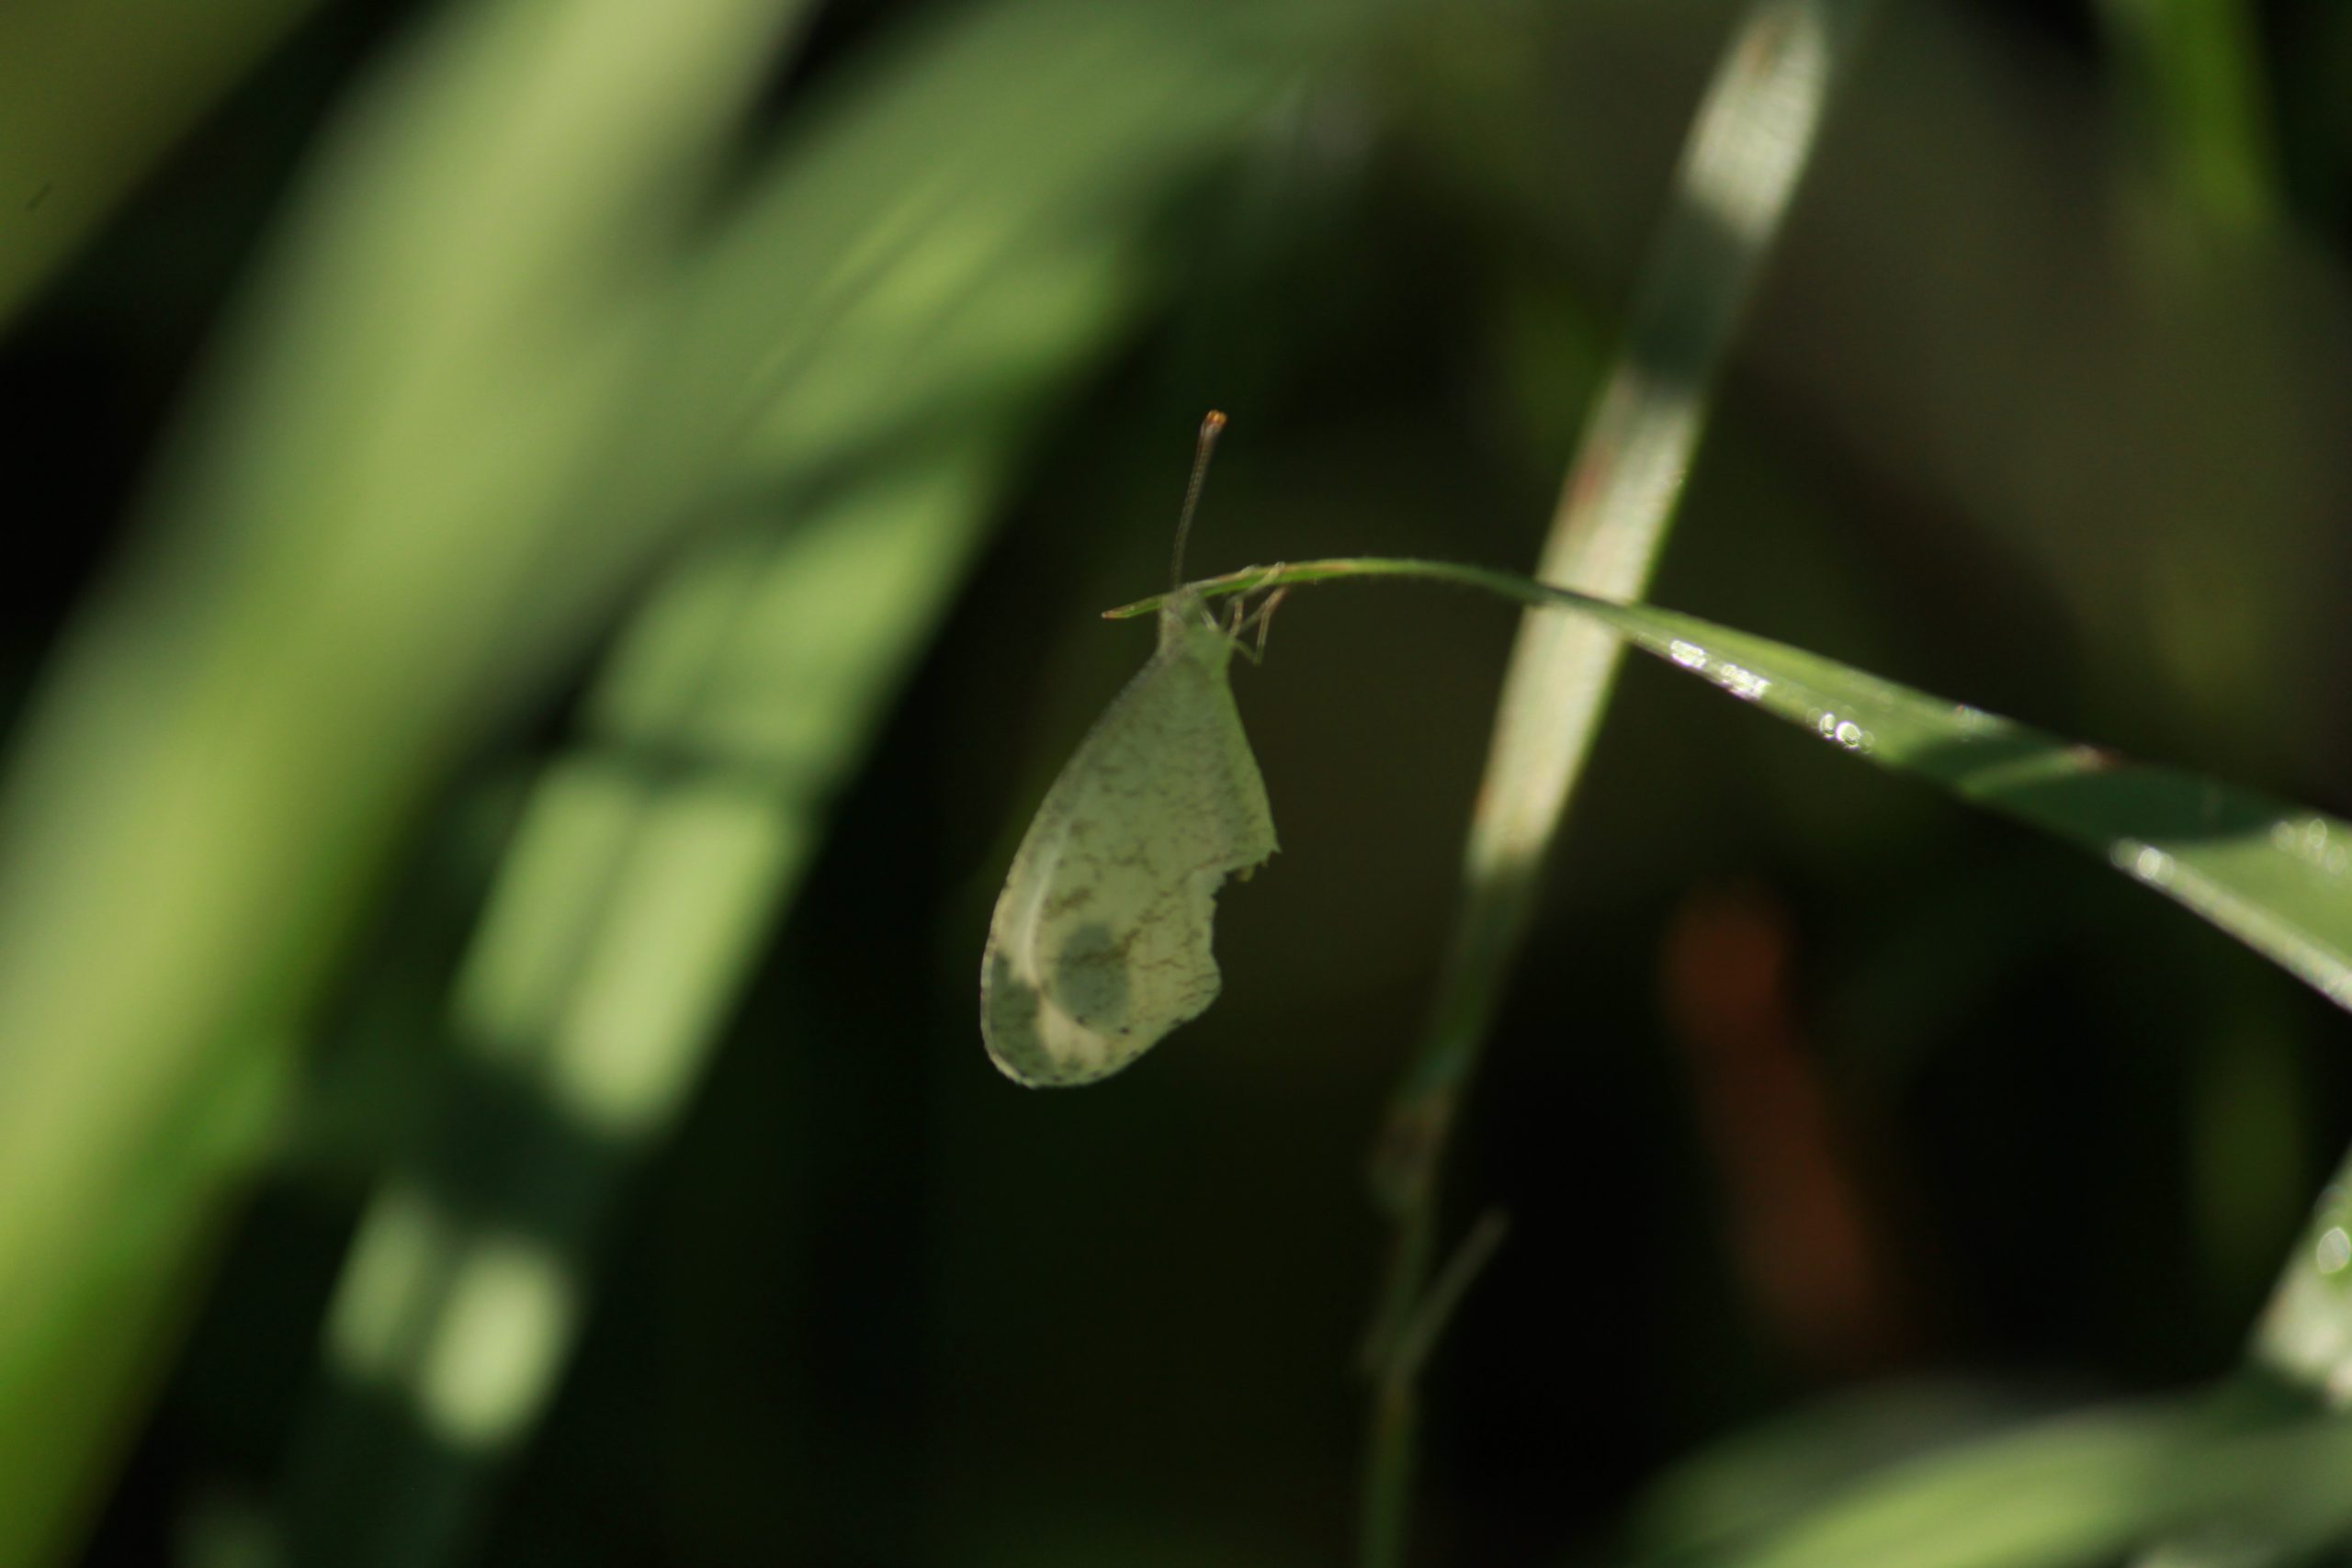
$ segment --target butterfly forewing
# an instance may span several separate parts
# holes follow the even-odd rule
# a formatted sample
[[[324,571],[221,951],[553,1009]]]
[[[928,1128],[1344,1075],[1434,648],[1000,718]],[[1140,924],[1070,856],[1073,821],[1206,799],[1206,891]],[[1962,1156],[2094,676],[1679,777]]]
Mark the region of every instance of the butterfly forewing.
[[[1020,848],[993,915],[981,976],[982,1031],[993,1061],[1015,1080],[1039,1086],[1081,1083],[1116,1071],[1215,999],[1221,982],[1211,942],[1216,894],[1226,875],[1258,866],[1277,848],[1268,802],[1229,689],[1230,641],[1193,594],[1177,595],[1162,612],[1159,651],[1102,715],[1051,788]]]

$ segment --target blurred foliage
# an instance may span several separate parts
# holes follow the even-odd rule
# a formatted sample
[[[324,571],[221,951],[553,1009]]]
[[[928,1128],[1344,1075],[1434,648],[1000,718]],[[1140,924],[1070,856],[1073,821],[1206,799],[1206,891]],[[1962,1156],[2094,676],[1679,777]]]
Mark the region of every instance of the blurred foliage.
[[[1525,570],[1669,197],[1671,164],[1738,11],[1726,1],[833,0],[176,5],[18,6],[0,22],[0,430],[25,553],[0,582],[0,1562],[1326,1562],[1347,1554],[1363,1403],[1351,1363],[1378,1270],[1363,1162],[1436,976],[1512,618],[1483,598],[1399,584],[1297,594],[1239,688],[1284,851],[1221,909],[1219,1005],[1126,1075],[1084,1094],[1024,1095],[987,1068],[971,1007],[987,908],[1029,808],[1146,640],[1094,613],[1156,587],[1200,411],[1232,414],[1193,561],[1413,554]],[[2125,880],[1636,664],[1611,702],[1456,1136],[1449,1201],[1512,1224],[1430,1363],[1419,1561],[2055,1562],[2342,1540],[2343,1190],[2306,1213],[2352,1127],[2340,1010]],[[1657,602],[2340,818],[2352,807],[2346,630],[2352,26],[2324,0],[1934,4],[1883,7],[1858,45],[1719,383]]]

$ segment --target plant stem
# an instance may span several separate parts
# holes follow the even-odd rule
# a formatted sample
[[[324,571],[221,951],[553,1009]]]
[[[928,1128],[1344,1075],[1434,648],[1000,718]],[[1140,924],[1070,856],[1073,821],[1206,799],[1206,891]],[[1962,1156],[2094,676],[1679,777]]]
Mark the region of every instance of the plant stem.
[[[1363,1538],[1370,1568],[1397,1568],[1405,1543],[1415,1451],[1410,1437],[1419,1417],[1419,1370],[1478,1273],[1489,1262],[1508,1235],[1508,1222],[1500,1213],[1491,1211],[1482,1218],[1430,1287],[1414,1321],[1397,1337],[1381,1365],[1373,1370],[1374,1391],[1363,1493]]]
[[[1600,613],[1621,608],[1615,601],[1544,583],[1520,574],[1466,564],[1411,558],[1347,557],[1246,567],[1182,585],[1206,599],[1343,579],[1392,578],[1449,583],[1494,593],[1532,607],[1555,607]],[[1171,594],[1157,594],[1102,611],[1104,619],[1132,619],[1155,614]]]
[[[1335,575],[1417,575],[1487,587],[1533,604],[1577,605],[1608,619],[1609,600],[1643,597],[1704,423],[1711,386],[1806,164],[1838,63],[1849,51],[1870,0],[1752,0],[1726,45],[1685,142],[1669,213],[1654,243],[1621,352],[1601,389],[1557,502],[1537,575],[1574,588],[1552,590],[1476,569],[1359,560],[1260,575],[1259,586]],[[1374,1204],[1394,1228],[1392,1252],[1365,1349],[1374,1384],[1364,1478],[1363,1562],[1384,1568],[1402,1562],[1408,1539],[1419,1369],[1430,1347],[1410,1343],[1432,1294],[1440,1180],[1447,1141],[1532,908],[1543,864],[1599,724],[1623,651],[1616,636],[1589,618],[1528,615],[1515,646],[1464,854],[1462,903],[1426,1030],[1396,1092],[1371,1169]]]

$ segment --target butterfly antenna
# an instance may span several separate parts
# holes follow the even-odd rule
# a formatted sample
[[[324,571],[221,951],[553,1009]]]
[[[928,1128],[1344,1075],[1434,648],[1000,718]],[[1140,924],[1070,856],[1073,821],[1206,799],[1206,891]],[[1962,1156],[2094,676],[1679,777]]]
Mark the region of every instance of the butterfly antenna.
[[[1171,558],[1171,590],[1182,586],[1185,546],[1216,442],[1227,423],[1227,415],[1212,409],[1204,418],[1198,434],[1195,457],[1176,534]]]

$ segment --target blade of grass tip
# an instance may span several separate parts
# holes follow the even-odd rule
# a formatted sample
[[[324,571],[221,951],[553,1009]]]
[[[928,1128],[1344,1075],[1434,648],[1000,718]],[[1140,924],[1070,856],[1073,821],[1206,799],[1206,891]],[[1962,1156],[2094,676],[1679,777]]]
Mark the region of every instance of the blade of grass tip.
[[[15,0],[0,9],[0,327],[6,323],[187,129],[313,6],[318,0],[221,0],[198,6],[173,0]]]
[[[2253,1363],[2334,1410],[2352,1408],[2352,1155],[2347,1155],[2323,1190],[2283,1266],[2270,1297],[2253,1328],[2247,1353]]]
[[[1668,209],[1629,321],[1625,346],[1607,379],[1563,489],[1538,570],[1543,579],[1611,598],[1639,598],[1647,583],[1703,423],[1710,385],[1807,161],[1833,81],[1868,8],[1868,0],[1758,0],[1746,10],[1717,68],[1684,149]],[[1525,618],[1510,662],[1465,853],[1463,899],[1426,1032],[1404,1076],[1374,1160],[1374,1199],[1393,1227],[1392,1254],[1368,1338],[1370,1364],[1380,1365],[1427,1288],[1434,1250],[1437,1176],[1460,1094],[1472,1071],[1505,973],[1518,947],[1542,866],[1612,682],[1619,646],[1604,630],[1540,612]],[[1406,1505],[1383,1494],[1408,1483],[1414,1422],[1376,1420],[1366,1483],[1363,1561],[1386,1565],[1402,1559]]]
[[[299,1039],[411,811],[511,687],[510,661],[550,635],[533,612],[545,539],[574,526],[555,498],[582,453],[604,446],[640,343],[650,266],[676,243],[790,13],[785,0],[690,0],[655,9],[535,0],[453,8],[366,89],[314,160],[230,344],[190,396],[130,556],[67,636],[14,741],[0,834],[0,1568],[49,1562],[66,1551],[199,1282],[227,1203],[260,1165]]]
[[[2347,1154],[2325,1185],[2289,1251],[2271,1292],[2249,1335],[2244,1380],[2257,1389],[2269,1389],[2339,1416],[2352,1408],[2352,1154]],[[2291,1541],[2239,1529],[2218,1532],[2191,1532],[2162,1540],[2136,1561],[2139,1568],[2264,1568],[2295,1560],[2301,1548]]]

